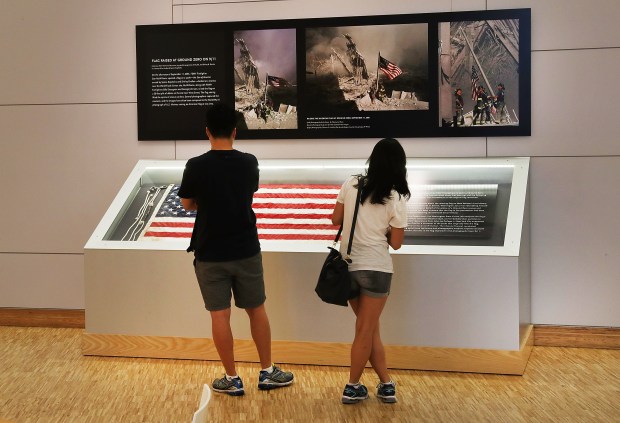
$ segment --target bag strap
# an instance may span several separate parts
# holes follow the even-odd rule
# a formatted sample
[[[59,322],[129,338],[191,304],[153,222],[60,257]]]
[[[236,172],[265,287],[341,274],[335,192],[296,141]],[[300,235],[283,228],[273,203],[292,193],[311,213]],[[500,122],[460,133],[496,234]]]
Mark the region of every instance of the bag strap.
[[[349,256],[351,252],[351,249],[356,222],[361,198],[361,186],[363,178],[358,176],[358,190],[356,198],[356,203],[352,223],[349,240],[347,251],[347,256]],[[334,240],[334,246],[336,245],[339,239],[343,229],[342,223]]]
[[[357,192],[355,208],[353,217],[348,246],[347,251],[347,257],[350,256],[352,245],[353,237],[356,225],[357,217],[361,199],[362,185],[363,178],[358,176],[358,192]]]
[[[339,239],[343,229],[343,225],[341,224],[335,238],[333,243],[333,247],[335,247]]]

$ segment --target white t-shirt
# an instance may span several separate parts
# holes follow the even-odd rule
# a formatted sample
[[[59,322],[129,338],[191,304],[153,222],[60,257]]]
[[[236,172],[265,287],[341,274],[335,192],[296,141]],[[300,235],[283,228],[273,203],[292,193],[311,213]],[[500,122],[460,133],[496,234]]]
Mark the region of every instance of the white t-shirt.
[[[371,204],[369,197],[359,208],[350,258],[352,262],[349,266],[349,271],[369,270],[393,273],[393,267],[386,235],[390,226],[396,228],[405,228],[407,224],[407,199],[392,189],[391,198],[387,200],[385,205],[377,204]],[[358,179],[354,176],[346,180],[342,186],[337,198],[337,202],[344,204],[343,230],[340,250],[343,256],[346,256],[357,193],[355,186]]]

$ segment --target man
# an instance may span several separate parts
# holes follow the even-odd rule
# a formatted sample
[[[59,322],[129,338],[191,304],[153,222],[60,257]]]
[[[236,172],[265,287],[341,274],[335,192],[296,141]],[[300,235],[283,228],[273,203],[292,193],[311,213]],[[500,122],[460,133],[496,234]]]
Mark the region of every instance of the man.
[[[484,95],[484,89],[481,85],[476,88],[476,103],[474,107],[473,117],[472,121],[472,125],[476,125],[477,118],[479,119],[479,123],[482,124],[483,118],[482,114],[484,110],[487,98],[485,93]]]
[[[485,123],[489,124],[490,122],[491,124],[491,107],[493,96],[489,97],[484,88],[483,86],[481,95],[483,99],[485,119]]]
[[[463,112],[464,108],[464,101],[462,95],[462,89],[458,87],[455,91],[455,114],[453,123],[455,127],[459,126],[464,126],[464,116]]]
[[[505,88],[503,83],[498,83],[497,88],[497,92],[495,98],[495,105],[497,112],[499,115],[499,123],[506,123],[507,119],[506,107],[505,102]]]
[[[234,341],[230,323],[232,293],[237,307],[245,309],[249,317],[252,336],[257,349],[262,369],[259,373],[258,389],[271,389],[290,385],[293,381],[292,373],[283,371],[271,362],[271,339],[270,326],[264,303],[266,299],[263,276],[262,259],[256,224],[256,218],[252,208],[253,193],[258,189],[259,174],[258,163],[255,156],[235,150],[232,145],[236,135],[237,116],[234,109],[220,103],[209,108],[206,114],[206,131],[211,147],[210,151],[189,160],[186,165],[179,193],[183,207],[187,210],[198,210],[188,252],[193,251],[195,272],[205,305],[211,316],[213,340],[226,373],[222,378],[214,380],[212,387],[214,391],[236,396],[245,394],[243,384],[236,371],[233,346]]]

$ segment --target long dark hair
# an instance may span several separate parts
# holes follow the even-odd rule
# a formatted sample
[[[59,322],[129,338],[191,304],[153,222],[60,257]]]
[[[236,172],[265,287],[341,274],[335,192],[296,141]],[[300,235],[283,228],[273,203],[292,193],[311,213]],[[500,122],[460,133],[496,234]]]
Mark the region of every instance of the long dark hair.
[[[372,153],[367,161],[368,167],[363,179],[363,188],[361,198],[362,205],[370,197],[370,204],[385,204],[391,197],[391,191],[394,190],[401,196],[409,198],[411,194],[407,184],[406,155],[401,145],[396,139],[390,138],[385,138],[378,142],[373,149]]]

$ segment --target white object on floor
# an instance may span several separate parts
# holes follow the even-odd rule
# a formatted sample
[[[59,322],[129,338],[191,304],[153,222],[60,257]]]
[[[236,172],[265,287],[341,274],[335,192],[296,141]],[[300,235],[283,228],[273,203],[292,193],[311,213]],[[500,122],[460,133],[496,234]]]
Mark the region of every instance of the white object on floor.
[[[211,391],[208,385],[204,384],[203,390],[200,402],[199,408],[194,414],[193,418],[192,423],[203,423],[207,422],[208,411],[207,408],[209,402],[211,398]]]

